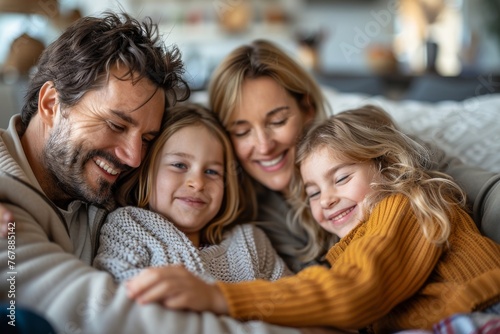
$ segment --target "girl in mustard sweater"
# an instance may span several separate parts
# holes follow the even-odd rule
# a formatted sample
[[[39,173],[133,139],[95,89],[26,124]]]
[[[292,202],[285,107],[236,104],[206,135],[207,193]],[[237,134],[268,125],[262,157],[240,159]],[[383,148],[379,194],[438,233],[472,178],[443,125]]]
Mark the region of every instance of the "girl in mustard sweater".
[[[463,208],[464,200],[461,189],[446,175],[430,170],[427,151],[395,128],[384,111],[372,106],[336,115],[309,130],[298,145],[297,164],[302,180],[293,187],[296,216],[308,225],[308,231],[320,241],[323,230],[335,234],[341,239],[325,255],[331,267],[315,266],[307,268],[295,275],[272,282],[261,280],[239,283],[204,283],[180,267],[162,268],[148,279],[129,282],[129,296],[143,303],[158,301],[167,307],[178,309],[208,310],[240,319],[258,319],[277,324],[293,326],[329,326],[346,329],[363,329],[377,333],[388,333],[405,329],[429,329],[440,320],[453,314],[479,311],[498,314],[500,307],[500,246],[480,234],[474,222]],[[369,121],[366,115],[377,117]]]

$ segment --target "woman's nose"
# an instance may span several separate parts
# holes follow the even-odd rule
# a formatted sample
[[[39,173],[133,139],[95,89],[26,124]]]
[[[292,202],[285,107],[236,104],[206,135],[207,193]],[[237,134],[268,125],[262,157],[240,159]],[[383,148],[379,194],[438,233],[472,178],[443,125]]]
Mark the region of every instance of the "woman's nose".
[[[258,152],[262,154],[266,154],[273,150],[275,143],[272,132],[270,130],[266,129],[262,129],[256,132],[256,147]]]

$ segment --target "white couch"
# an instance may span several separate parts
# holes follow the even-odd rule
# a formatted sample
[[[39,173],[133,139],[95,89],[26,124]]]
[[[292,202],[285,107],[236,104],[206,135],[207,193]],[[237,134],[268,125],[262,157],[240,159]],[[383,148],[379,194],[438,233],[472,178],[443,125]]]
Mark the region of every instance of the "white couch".
[[[357,94],[339,93],[333,90],[325,89],[325,93],[332,107],[334,113],[353,108],[365,104],[375,104],[388,111],[401,128],[408,134],[415,135],[424,140],[435,143],[449,154],[460,158],[466,163],[476,165],[495,172],[500,172],[500,94],[483,95],[466,99],[462,101],[446,101],[433,103],[407,100],[401,101],[394,101],[379,97],[373,97]]]

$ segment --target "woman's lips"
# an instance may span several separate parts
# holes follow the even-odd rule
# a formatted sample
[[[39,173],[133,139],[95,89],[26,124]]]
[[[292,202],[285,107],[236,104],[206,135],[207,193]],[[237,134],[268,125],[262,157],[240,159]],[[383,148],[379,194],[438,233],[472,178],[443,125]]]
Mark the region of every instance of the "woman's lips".
[[[286,158],[286,152],[285,152],[273,159],[267,160],[257,160],[258,164],[266,171],[274,171],[278,170],[284,165],[286,161],[285,156]]]

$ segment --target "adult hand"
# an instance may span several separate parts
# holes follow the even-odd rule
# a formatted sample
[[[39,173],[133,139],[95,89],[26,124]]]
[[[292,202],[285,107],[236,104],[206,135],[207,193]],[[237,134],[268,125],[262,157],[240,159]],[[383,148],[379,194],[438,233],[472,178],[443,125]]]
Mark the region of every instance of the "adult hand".
[[[13,221],[14,219],[13,215],[10,211],[6,209],[6,207],[1,204],[0,205],[0,237],[3,238],[7,238],[8,227],[8,223]]]
[[[209,311],[219,314],[228,314],[228,306],[222,293],[216,285],[208,284],[187,270],[185,267],[176,265],[160,267],[152,267],[144,270],[138,275],[127,282],[127,289],[129,298],[136,300],[138,303],[143,304],[154,302],[158,302],[167,308],[180,310]]]

